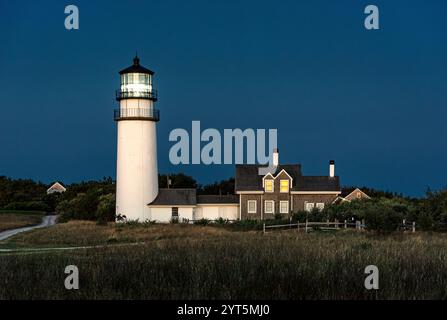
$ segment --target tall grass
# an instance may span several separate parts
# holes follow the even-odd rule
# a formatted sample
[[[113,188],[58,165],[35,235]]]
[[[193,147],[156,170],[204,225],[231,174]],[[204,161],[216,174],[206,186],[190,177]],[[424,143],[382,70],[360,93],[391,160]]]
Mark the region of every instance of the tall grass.
[[[0,232],[6,230],[24,227],[38,224],[42,222],[42,213],[37,213],[15,212],[13,213],[4,211],[6,212],[0,212]]]
[[[445,235],[429,234],[410,234],[382,237],[372,236],[365,233],[342,232],[334,234],[303,234],[292,231],[266,234],[247,232],[207,233],[210,227],[193,226],[183,229],[187,232],[184,237],[153,238],[143,245],[123,247],[113,246],[107,248],[30,254],[0,254],[0,299],[7,299],[443,299],[447,298],[447,239]],[[80,273],[80,290],[70,292],[64,288],[64,267],[71,264],[78,265]],[[380,272],[380,289],[369,291],[364,288],[365,268],[369,264],[377,265]],[[147,233],[157,231],[148,227]],[[186,236],[189,231],[193,236]]]

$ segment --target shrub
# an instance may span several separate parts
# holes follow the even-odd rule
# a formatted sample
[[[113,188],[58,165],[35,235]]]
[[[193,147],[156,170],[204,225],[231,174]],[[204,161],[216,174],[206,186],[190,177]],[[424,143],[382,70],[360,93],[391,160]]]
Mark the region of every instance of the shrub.
[[[230,223],[230,220],[228,219],[224,219],[221,217],[219,217],[216,221],[215,219],[215,223],[219,225],[226,225]]]
[[[390,207],[384,206],[372,206],[365,211],[365,218],[366,228],[370,230],[375,230],[375,231],[388,233],[389,232],[396,231],[402,222],[403,217],[402,213],[399,212]]]
[[[48,212],[49,208],[47,204],[42,201],[29,201],[25,202],[12,202],[5,206],[4,209],[7,210],[16,210],[35,211],[43,211]]]
[[[264,222],[256,220],[253,220],[248,219],[244,220],[238,220],[232,223],[231,226],[233,228],[239,230],[262,230]]]
[[[209,224],[210,224],[211,221],[209,219],[204,218],[194,221],[194,224],[197,225],[201,225],[205,226]]]
[[[115,195],[113,194],[106,194],[108,195],[103,195],[99,197],[99,202],[96,211],[96,217],[98,221],[102,222],[115,221]]]

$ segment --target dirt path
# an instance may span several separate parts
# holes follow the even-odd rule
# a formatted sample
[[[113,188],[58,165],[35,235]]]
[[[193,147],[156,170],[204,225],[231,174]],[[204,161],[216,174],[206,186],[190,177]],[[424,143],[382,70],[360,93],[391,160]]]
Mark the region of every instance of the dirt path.
[[[0,232],[0,241],[4,240],[17,234],[28,231],[38,228],[42,228],[51,226],[55,224],[56,222],[56,215],[50,215],[48,216],[44,216],[41,224],[33,226],[19,228],[10,230],[5,230],[7,231]]]

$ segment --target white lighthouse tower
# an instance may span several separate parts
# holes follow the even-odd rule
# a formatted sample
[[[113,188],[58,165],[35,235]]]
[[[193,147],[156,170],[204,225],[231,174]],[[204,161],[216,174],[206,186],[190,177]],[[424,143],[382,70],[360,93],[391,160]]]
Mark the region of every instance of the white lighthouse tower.
[[[156,139],[156,124],[159,120],[159,111],[153,107],[157,99],[157,93],[153,86],[153,72],[140,65],[139,58],[135,57],[133,61],[133,65],[119,72],[121,76],[121,85],[116,94],[116,98],[119,103],[119,108],[114,113],[114,118],[117,123],[117,158],[116,197],[116,214],[124,215],[128,219],[143,221],[150,218],[150,210],[147,205],[158,196],[157,148]]]

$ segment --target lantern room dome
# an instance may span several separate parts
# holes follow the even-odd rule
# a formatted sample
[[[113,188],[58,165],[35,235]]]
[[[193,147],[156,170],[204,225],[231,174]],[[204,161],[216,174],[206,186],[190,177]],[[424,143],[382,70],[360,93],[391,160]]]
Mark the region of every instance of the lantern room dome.
[[[120,71],[119,74],[135,73],[139,73],[153,75],[154,73],[154,72],[140,65],[140,60],[136,55],[135,58],[133,60],[133,65],[127,68]]]

